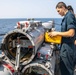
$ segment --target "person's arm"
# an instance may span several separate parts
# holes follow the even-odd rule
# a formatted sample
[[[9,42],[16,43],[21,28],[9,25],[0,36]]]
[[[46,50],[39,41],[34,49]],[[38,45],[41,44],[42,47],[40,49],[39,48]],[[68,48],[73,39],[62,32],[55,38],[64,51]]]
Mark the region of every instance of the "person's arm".
[[[48,35],[52,37],[55,36],[59,35],[63,37],[73,37],[75,34],[75,30],[73,29],[68,29],[70,30],[64,32],[60,32],[52,31],[54,32],[49,32]]]
[[[58,35],[65,37],[73,37],[75,34],[75,30],[73,29],[71,29],[65,32],[58,32]]]

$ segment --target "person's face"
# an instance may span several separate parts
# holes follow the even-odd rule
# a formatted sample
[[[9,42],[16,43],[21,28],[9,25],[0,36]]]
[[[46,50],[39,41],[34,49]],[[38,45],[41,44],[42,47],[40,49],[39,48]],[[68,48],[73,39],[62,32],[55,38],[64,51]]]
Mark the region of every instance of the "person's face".
[[[56,9],[58,13],[62,16],[64,16],[64,8],[62,7],[63,8],[59,8],[57,7]]]

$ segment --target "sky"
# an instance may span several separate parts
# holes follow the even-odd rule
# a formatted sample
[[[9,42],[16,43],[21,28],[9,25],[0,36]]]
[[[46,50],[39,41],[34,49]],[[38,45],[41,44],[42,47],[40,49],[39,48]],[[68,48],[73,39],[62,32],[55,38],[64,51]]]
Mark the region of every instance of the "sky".
[[[73,8],[75,13],[76,13],[76,0],[0,0],[0,18],[61,18],[61,17],[57,12],[55,6],[56,8],[57,3],[63,1],[65,3],[67,4],[65,5],[72,5]]]

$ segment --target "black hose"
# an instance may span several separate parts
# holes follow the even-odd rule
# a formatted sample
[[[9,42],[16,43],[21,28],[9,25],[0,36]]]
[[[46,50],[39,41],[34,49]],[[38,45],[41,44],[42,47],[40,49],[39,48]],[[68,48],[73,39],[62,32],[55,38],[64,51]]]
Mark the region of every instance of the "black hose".
[[[0,36],[4,36],[6,34],[4,33],[2,34],[0,34]]]

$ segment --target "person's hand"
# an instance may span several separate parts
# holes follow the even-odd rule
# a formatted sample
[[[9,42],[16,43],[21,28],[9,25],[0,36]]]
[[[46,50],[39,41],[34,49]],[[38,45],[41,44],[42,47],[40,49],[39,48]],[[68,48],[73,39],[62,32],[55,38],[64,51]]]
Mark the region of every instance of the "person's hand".
[[[74,42],[75,46],[76,44],[76,39]]]
[[[58,34],[58,32],[54,31],[50,32],[48,32],[48,35],[51,37],[59,35]]]

